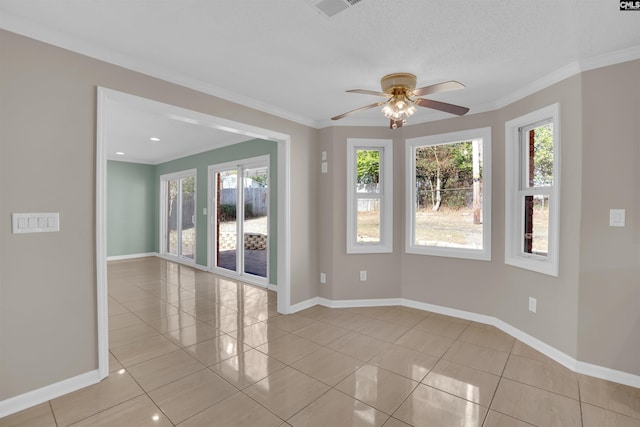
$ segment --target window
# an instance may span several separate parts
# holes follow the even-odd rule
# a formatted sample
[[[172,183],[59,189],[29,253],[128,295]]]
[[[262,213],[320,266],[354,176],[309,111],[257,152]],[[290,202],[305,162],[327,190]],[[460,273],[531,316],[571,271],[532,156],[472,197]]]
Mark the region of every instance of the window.
[[[406,253],[486,260],[491,259],[491,150],[491,128],[482,128],[466,131],[408,139],[406,153],[407,188],[406,193],[407,206]]]
[[[558,276],[558,257],[559,187],[560,168],[559,149],[559,104],[555,104],[506,123],[506,225],[505,260],[507,264],[554,276]]]
[[[347,139],[347,253],[389,253],[393,251],[392,232],[392,140]]]

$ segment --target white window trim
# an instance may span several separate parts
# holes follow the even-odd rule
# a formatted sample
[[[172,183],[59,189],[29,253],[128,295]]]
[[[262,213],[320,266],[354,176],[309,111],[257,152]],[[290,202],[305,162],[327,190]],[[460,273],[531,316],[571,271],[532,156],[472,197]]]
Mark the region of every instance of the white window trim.
[[[491,141],[491,127],[481,128],[443,134],[414,138],[406,140],[406,220],[406,241],[405,249],[406,253],[413,254],[469,259],[491,261],[491,255]],[[415,155],[416,147],[428,145],[436,145],[482,139],[483,191],[482,213],[483,217],[483,249],[426,246],[414,244],[415,226],[415,190],[416,186],[415,177]]]
[[[368,139],[348,138],[347,143],[347,233],[347,243],[346,252],[350,254],[393,253],[393,141],[388,139]],[[355,192],[357,178],[356,157],[357,150],[369,150],[381,150],[380,173],[380,193],[372,196],[380,197],[380,242],[370,243],[357,243],[357,198]]]
[[[559,102],[506,122],[505,129],[505,264],[557,277],[559,273],[560,176],[561,176],[560,139],[561,131]],[[519,129],[549,119],[553,122],[553,187],[546,187],[543,192],[550,195],[549,209],[548,255],[544,257],[526,253],[522,249],[522,235],[524,215],[520,200],[521,169],[524,161],[520,145],[521,141]]]
[[[194,177],[194,194],[196,206],[194,210],[195,217],[194,230],[197,242],[197,224],[198,220],[197,211],[197,169],[190,169],[177,172],[166,174],[160,176],[160,210],[161,214],[160,221],[160,248],[162,256],[170,258],[180,259],[183,263],[194,265],[196,264],[196,245],[194,242],[193,255],[193,259],[186,257],[173,255],[168,252],[166,230],[167,229],[168,205],[167,193],[168,187],[168,181],[176,179],[185,178],[192,176]],[[181,222],[181,214],[176,220]]]

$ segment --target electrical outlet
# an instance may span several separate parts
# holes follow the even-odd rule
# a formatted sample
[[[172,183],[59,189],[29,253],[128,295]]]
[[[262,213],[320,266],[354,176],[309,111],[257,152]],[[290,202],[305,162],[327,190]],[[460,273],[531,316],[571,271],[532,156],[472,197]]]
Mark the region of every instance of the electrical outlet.
[[[360,281],[366,281],[367,279],[367,271],[365,270],[361,271],[360,270],[359,278],[360,276]]]
[[[326,282],[326,274],[324,273],[320,273],[320,283],[325,284]]]
[[[536,313],[537,311],[537,299],[532,297],[529,297],[529,311]]]

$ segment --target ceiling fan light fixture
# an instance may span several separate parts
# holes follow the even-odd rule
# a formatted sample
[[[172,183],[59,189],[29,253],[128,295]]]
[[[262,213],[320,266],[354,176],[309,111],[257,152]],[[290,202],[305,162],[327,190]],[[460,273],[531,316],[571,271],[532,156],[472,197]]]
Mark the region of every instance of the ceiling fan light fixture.
[[[382,112],[385,116],[387,118],[394,120],[405,120],[415,113],[416,109],[412,100],[402,93],[393,96],[383,107]]]

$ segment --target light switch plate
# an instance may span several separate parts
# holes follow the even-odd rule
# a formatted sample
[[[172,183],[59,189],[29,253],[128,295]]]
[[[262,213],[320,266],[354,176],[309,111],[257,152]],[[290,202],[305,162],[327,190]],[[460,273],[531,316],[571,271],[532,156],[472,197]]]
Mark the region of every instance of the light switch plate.
[[[625,209],[610,209],[610,214],[609,225],[612,227],[624,227],[625,225]]]
[[[56,213],[12,213],[12,231],[14,234],[27,233],[54,232],[58,232],[60,230],[59,219],[59,213],[55,212]]]

